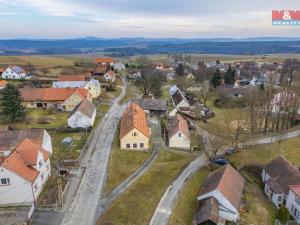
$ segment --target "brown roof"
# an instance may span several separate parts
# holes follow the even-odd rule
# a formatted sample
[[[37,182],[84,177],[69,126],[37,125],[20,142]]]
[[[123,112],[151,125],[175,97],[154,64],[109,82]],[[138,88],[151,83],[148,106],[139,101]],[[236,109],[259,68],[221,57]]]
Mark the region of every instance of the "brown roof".
[[[82,113],[88,117],[90,118],[92,117],[94,112],[96,108],[95,105],[86,99],[83,99],[79,105],[77,105],[71,114],[70,117],[75,113],[78,111]]]
[[[120,139],[127,135],[134,128],[138,130],[145,135],[145,136],[150,137],[150,133],[149,128],[147,122],[146,116],[144,111],[140,106],[135,103],[131,103],[129,107],[126,109],[121,118],[120,133]]]
[[[94,69],[94,74],[105,74],[107,69],[107,66],[105,65],[97,65]]]
[[[87,98],[89,94],[88,92],[89,91],[82,88],[78,88],[74,89],[70,88],[25,88],[20,90],[24,102],[39,101],[62,101],[62,102],[66,100],[72,95],[76,93],[83,98]]]
[[[37,162],[37,158],[39,150],[44,155],[44,159],[46,162],[49,158],[49,155],[47,151],[43,149],[36,143],[28,139],[24,139],[21,143],[13,153],[6,159],[2,165],[5,168],[17,174],[32,183],[34,182],[39,173],[33,166],[35,166]]]
[[[182,92],[178,89],[172,96],[173,101],[175,105],[177,105],[183,100],[187,101],[188,103],[188,101]]]
[[[58,80],[59,81],[85,81],[86,79],[86,75],[59,75]]]
[[[197,223],[192,223],[196,225],[204,224],[209,221],[213,222],[214,224],[218,224],[219,218],[219,206],[217,201],[214,197],[210,197],[199,202],[199,207],[198,211],[195,216],[195,222]]]
[[[204,195],[211,192],[212,191],[216,190],[216,189],[223,194],[223,196],[227,198],[236,209],[238,209],[240,205],[243,191],[245,182],[245,180],[232,166],[228,164],[228,165],[222,167],[210,174],[200,192],[199,195],[200,196]]]
[[[190,136],[188,124],[187,122],[181,115],[177,114],[177,115],[170,119],[168,125],[168,134],[169,138],[173,137],[177,132],[181,132],[188,138],[190,138]]]
[[[116,61],[112,58],[107,57],[103,57],[101,58],[97,58],[94,60],[96,64],[104,63],[108,63],[106,64],[111,63],[115,63]]]
[[[25,139],[27,138],[35,142],[41,146],[43,141],[43,137],[44,131],[43,129],[33,129],[29,130],[10,130],[0,131],[0,151],[2,151],[14,149]]]
[[[264,168],[265,172],[272,178],[266,183],[271,186],[270,187],[275,193],[279,193],[283,192],[288,193],[290,184],[291,185],[299,185],[300,183],[300,173],[298,169],[294,166],[286,159],[282,156],[280,156],[266,164]]]
[[[166,100],[158,99],[138,99],[137,102],[144,110],[157,111],[166,111],[167,109],[167,102]]]

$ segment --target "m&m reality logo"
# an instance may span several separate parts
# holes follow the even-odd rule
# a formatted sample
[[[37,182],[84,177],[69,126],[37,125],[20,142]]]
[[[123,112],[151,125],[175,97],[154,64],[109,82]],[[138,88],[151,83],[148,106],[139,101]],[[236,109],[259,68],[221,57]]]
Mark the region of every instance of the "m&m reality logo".
[[[295,26],[300,25],[300,10],[273,10],[272,13],[272,23],[273,25],[290,26]]]

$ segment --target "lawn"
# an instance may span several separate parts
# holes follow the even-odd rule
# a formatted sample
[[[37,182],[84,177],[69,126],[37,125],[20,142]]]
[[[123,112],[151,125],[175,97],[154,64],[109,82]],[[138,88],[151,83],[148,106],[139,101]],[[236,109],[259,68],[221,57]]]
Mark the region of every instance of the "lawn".
[[[110,156],[108,168],[108,175],[105,187],[104,189],[105,193],[109,193],[110,192],[135,171],[139,168],[150,155],[150,152],[139,152],[135,151],[121,150],[117,148],[113,148]]]
[[[53,161],[71,159],[76,160],[85,144],[88,137],[88,134],[84,132],[76,133],[70,133],[54,132],[55,131],[51,132],[50,133],[52,140],[53,153],[52,158]],[[67,145],[62,143],[63,139],[67,137],[72,137],[73,141],[71,145]]]
[[[70,113],[68,112],[59,112],[55,110],[35,109],[26,109],[26,115],[24,120],[19,122],[11,123],[7,121],[2,120],[0,125],[10,125],[12,128],[17,129],[27,129],[38,128],[49,129],[54,128],[63,127],[67,126],[67,119]]]
[[[110,222],[111,224],[120,225],[138,225],[149,224],[151,218],[163,194],[171,183],[182,170],[191,160],[191,156],[183,154],[177,154],[164,151],[161,151],[159,156],[155,163],[151,167],[142,177],[119,198],[118,198],[103,216],[98,220],[97,225],[103,225]]]
[[[198,202],[196,198],[198,193],[205,181],[205,180],[210,172],[210,170],[203,168],[198,171],[187,183],[176,201],[176,204],[172,214],[169,221],[169,225],[188,225],[192,224],[192,220],[195,212],[197,208]]]
[[[127,87],[127,89],[126,93],[124,97],[121,101],[120,104],[121,104],[125,103],[131,100],[139,98],[139,93],[136,87],[129,83]]]
[[[278,147],[278,143],[269,144],[250,147],[235,154],[229,157],[230,161],[238,168],[246,164],[264,164],[280,155],[282,155],[288,159],[292,163],[296,165],[300,165],[300,156],[299,152],[300,146],[300,138],[288,139],[290,140],[281,141]]]
[[[102,89],[102,92],[101,97],[106,100],[112,100],[118,97],[120,94],[122,90],[122,88],[120,87],[116,87],[116,90],[114,91],[110,91],[108,92],[104,89]]]

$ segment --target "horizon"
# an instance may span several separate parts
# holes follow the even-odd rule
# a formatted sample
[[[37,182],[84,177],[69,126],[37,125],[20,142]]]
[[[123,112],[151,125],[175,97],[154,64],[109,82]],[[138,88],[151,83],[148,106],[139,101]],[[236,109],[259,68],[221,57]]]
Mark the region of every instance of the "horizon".
[[[178,0],[169,0],[163,1],[153,0],[152,2],[135,0],[112,0],[108,3],[103,1],[89,0],[82,2],[78,0],[62,0],[58,2],[53,0],[43,0],[39,1],[29,0],[17,0],[13,2],[6,0],[0,0],[0,26],[5,27],[5,31],[0,35],[0,39],[66,39],[84,37],[102,37],[106,39],[143,37],[148,38],[169,38],[173,37],[187,39],[220,38],[230,38],[275,37],[279,36],[290,37],[300,36],[300,31],[297,26],[272,26],[272,10],[300,9],[300,2],[295,0],[277,1],[267,0],[263,2],[258,0],[246,1],[229,0],[225,2],[220,2],[216,0],[188,0],[183,4]]]

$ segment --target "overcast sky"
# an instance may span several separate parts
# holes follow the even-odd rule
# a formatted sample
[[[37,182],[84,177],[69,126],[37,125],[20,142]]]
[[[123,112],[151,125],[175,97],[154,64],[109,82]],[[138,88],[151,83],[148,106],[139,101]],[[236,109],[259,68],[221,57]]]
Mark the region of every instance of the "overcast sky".
[[[91,36],[108,38],[115,37],[170,37],[193,38],[220,37],[231,37],[235,38],[265,36],[300,37],[300,26],[288,27],[272,26],[271,19],[271,10],[276,9],[285,9],[300,10],[300,0],[104,0],[0,0],[0,38],[62,38]]]

